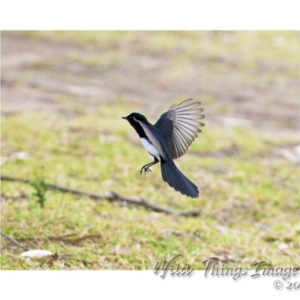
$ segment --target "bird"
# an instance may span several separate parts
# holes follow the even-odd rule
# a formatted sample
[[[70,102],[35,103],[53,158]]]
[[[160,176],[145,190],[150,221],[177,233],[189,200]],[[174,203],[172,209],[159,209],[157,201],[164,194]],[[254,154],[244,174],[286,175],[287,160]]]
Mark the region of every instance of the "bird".
[[[172,105],[167,112],[163,113],[153,126],[144,115],[134,112],[123,118],[128,121],[138,134],[142,144],[146,150],[155,160],[143,166],[140,170],[140,174],[145,174],[151,172],[151,167],[160,162],[162,178],[166,182],[173,188],[180,193],[189,197],[196,198],[199,196],[199,191],[197,186],[193,183],[178,169],[173,160],[178,158],[185,154],[189,147],[201,131],[200,127],[205,125],[199,121],[205,117],[202,113],[204,109],[200,107],[201,103],[192,99],[188,99],[176,105]]]

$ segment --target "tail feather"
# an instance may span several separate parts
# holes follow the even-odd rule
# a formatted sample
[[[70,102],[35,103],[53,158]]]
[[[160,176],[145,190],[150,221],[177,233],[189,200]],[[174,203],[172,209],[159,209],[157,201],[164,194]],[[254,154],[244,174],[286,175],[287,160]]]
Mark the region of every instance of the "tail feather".
[[[196,198],[199,196],[199,192],[197,186],[193,183],[176,167],[175,163],[171,160],[169,160],[169,161],[161,163],[161,169],[163,180],[166,182],[177,191],[178,191],[184,195],[194,198]]]

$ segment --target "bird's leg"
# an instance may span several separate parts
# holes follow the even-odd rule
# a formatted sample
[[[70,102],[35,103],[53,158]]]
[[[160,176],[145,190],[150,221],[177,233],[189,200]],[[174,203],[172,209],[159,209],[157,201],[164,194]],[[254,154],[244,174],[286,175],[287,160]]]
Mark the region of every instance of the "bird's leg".
[[[151,171],[150,167],[158,163],[160,161],[155,157],[154,156],[154,161],[143,166],[140,171],[140,174],[144,173],[143,172],[143,170],[145,174],[149,172],[151,172]]]

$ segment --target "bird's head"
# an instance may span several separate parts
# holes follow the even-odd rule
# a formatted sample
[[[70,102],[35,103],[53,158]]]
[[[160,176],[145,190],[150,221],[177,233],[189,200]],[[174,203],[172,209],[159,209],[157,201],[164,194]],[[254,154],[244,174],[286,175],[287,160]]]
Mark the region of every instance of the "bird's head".
[[[135,112],[125,117],[123,117],[121,118],[126,119],[134,128],[134,125],[139,124],[139,122],[148,123],[148,120],[142,115],[138,113]]]

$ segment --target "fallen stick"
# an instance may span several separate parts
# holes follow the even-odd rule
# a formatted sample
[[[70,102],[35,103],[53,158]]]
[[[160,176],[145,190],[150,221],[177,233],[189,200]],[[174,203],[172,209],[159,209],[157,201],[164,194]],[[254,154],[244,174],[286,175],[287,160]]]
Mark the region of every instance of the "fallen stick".
[[[86,192],[81,190],[60,186],[55,184],[45,183],[45,184],[49,189],[58,190],[63,192],[70,193],[78,195],[84,195],[89,197],[97,201],[99,200],[116,201],[120,201],[125,202],[129,204],[139,205],[156,212],[162,212],[168,214],[174,214],[182,216],[198,216],[200,212],[196,211],[178,211],[159,206],[148,201],[144,199],[135,199],[122,196],[117,193],[112,191],[109,195],[102,195],[94,193]],[[30,184],[31,184],[35,181],[2,175],[1,176],[1,180],[8,181],[20,182]]]
[[[1,231],[1,235],[5,237],[5,238],[9,240],[14,244],[21,248],[25,251],[27,251],[30,249],[24,246],[14,239],[2,232]]]
[[[96,264],[101,267],[101,266],[98,262],[94,261],[89,261],[75,258],[70,255],[66,255],[64,254],[60,255],[56,254],[52,254],[51,256],[56,259],[60,257],[66,260],[68,259],[73,260],[79,262],[81,262],[85,264],[89,264],[91,265]],[[30,251],[30,249],[24,246],[20,243],[11,237],[2,232],[0,232],[3,237],[4,237],[17,246],[25,251]]]

